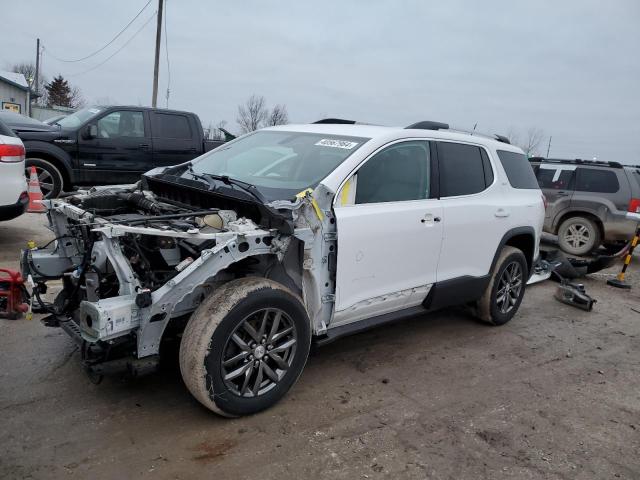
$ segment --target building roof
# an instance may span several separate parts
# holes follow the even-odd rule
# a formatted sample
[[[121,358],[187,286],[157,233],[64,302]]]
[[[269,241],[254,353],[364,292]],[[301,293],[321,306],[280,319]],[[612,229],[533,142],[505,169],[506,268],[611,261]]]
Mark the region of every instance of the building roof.
[[[20,73],[11,72],[5,71],[0,71],[0,80],[1,80],[23,90],[27,91],[29,88],[27,81],[24,75]]]

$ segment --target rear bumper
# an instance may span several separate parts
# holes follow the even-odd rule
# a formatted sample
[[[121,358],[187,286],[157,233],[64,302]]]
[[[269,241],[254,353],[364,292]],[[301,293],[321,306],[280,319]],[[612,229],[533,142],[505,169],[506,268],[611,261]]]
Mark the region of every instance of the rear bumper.
[[[28,204],[29,199],[27,194],[24,191],[20,196],[18,200],[15,204],[0,206],[0,221],[10,220],[17,217],[21,215],[26,211]]]

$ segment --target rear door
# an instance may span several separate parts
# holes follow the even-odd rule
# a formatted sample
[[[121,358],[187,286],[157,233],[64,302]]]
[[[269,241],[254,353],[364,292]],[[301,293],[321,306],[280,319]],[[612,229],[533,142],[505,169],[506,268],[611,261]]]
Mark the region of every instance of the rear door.
[[[436,141],[437,151],[440,189],[440,200],[443,210],[443,241],[437,275],[438,282],[469,277],[482,277],[488,274],[497,248],[505,232],[510,229],[511,217],[517,214],[510,203],[505,201],[505,187],[495,181],[494,170],[487,151],[482,146],[444,141]],[[467,292],[459,292],[463,297]]]
[[[107,113],[93,122],[97,128],[97,136],[86,140],[80,134],[78,142],[78,166],[81,172],[82,183],[97,184],[129,183],[139,180],[140,174],[148,170],[152,160],[150,132],[147,115],[143,110],[127,109],[118,109]]]
[[[338,325],[420,304],[426,296],[430,285],[435,282],[442,237],[442,207],[435,197],[429,141],[418,140],[395,143],[382,149],[369,158],[343,186],[336,198],[334,208],[337,221],[338,244],[336,300],[333,325]]]
[[[179,113],[170,113],[166,112],[150,111],[153,151],[153,157],[154,167],[176,165],[190,160],[201,154],[203,146],[197,142],[201,142],[202,134],[196,131],[196,128],[188,115]]]
[[[574,190],[576,166],[563,164],[549,164],[541,163],[535,170],[538,183],[547,200],[547,207],[545,213],[545,219],[544,226],[546,231],[553,232],[555,224],[562,214],[570,208]]]

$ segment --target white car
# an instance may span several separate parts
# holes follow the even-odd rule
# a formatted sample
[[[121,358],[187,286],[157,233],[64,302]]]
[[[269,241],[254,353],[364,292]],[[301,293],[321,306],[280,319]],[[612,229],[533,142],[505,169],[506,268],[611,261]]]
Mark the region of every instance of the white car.
[[[13,132],[10,128],[0,121],[0,221],[10,220],[23,214],[28,204],[27,184],[25,177],[25,150],[22,142]]]
[[[303,370],[312,341],[321,344],[353,332],[452,305],[470,305],[480,319],[497,326],[508,322],[518,310],[537,255],[544,216],[543,197],[525,154],[505,139],[453,131],[442,123],[424,122],[401,128],[348,124],[334,119],[312,124],[274,127],[245,135],[187,163],[148,171],[139,185],[99,188],[47,202],[52,228],[59,242],[51,248],[23,251],[22,268],[39,283],[62,277],[64,288],[53,304],[41,306],[50,313],[44,323],[62,328],[82,345],[84,366],[94,375],[123,370],[137,375],[155,370],[163,342],[180,340],[180,371],[189,390],[207,408],[227,416],[250,414],[273,405],[288,391]]]

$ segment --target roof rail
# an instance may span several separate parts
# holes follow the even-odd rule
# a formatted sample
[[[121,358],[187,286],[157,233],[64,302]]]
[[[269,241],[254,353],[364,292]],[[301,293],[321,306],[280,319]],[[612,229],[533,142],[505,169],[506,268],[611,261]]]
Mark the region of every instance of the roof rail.
[[[499,142],[507,144],[511,144],[510,140],[505,136],[497,134],[494,134],[495,139]]]
[[[313,122],[313,124],[356,124],[356,121],[343,119],[335,118],[326,118]]]
[[[432,121],[422,121],[415,123],[404,128],[406,129],[413,129],[434,130],[445,130],[449,129],[449,125],[445,123]]]
[[[623,165],[618,162],[612,161],[585,160],[581,159],[556,159],[541,157],[530,157],[529,160],[531,162],[539,162],[550,163],[563,164],[582,165],[603,166],[607,166],[613,168],[623,168]]]

